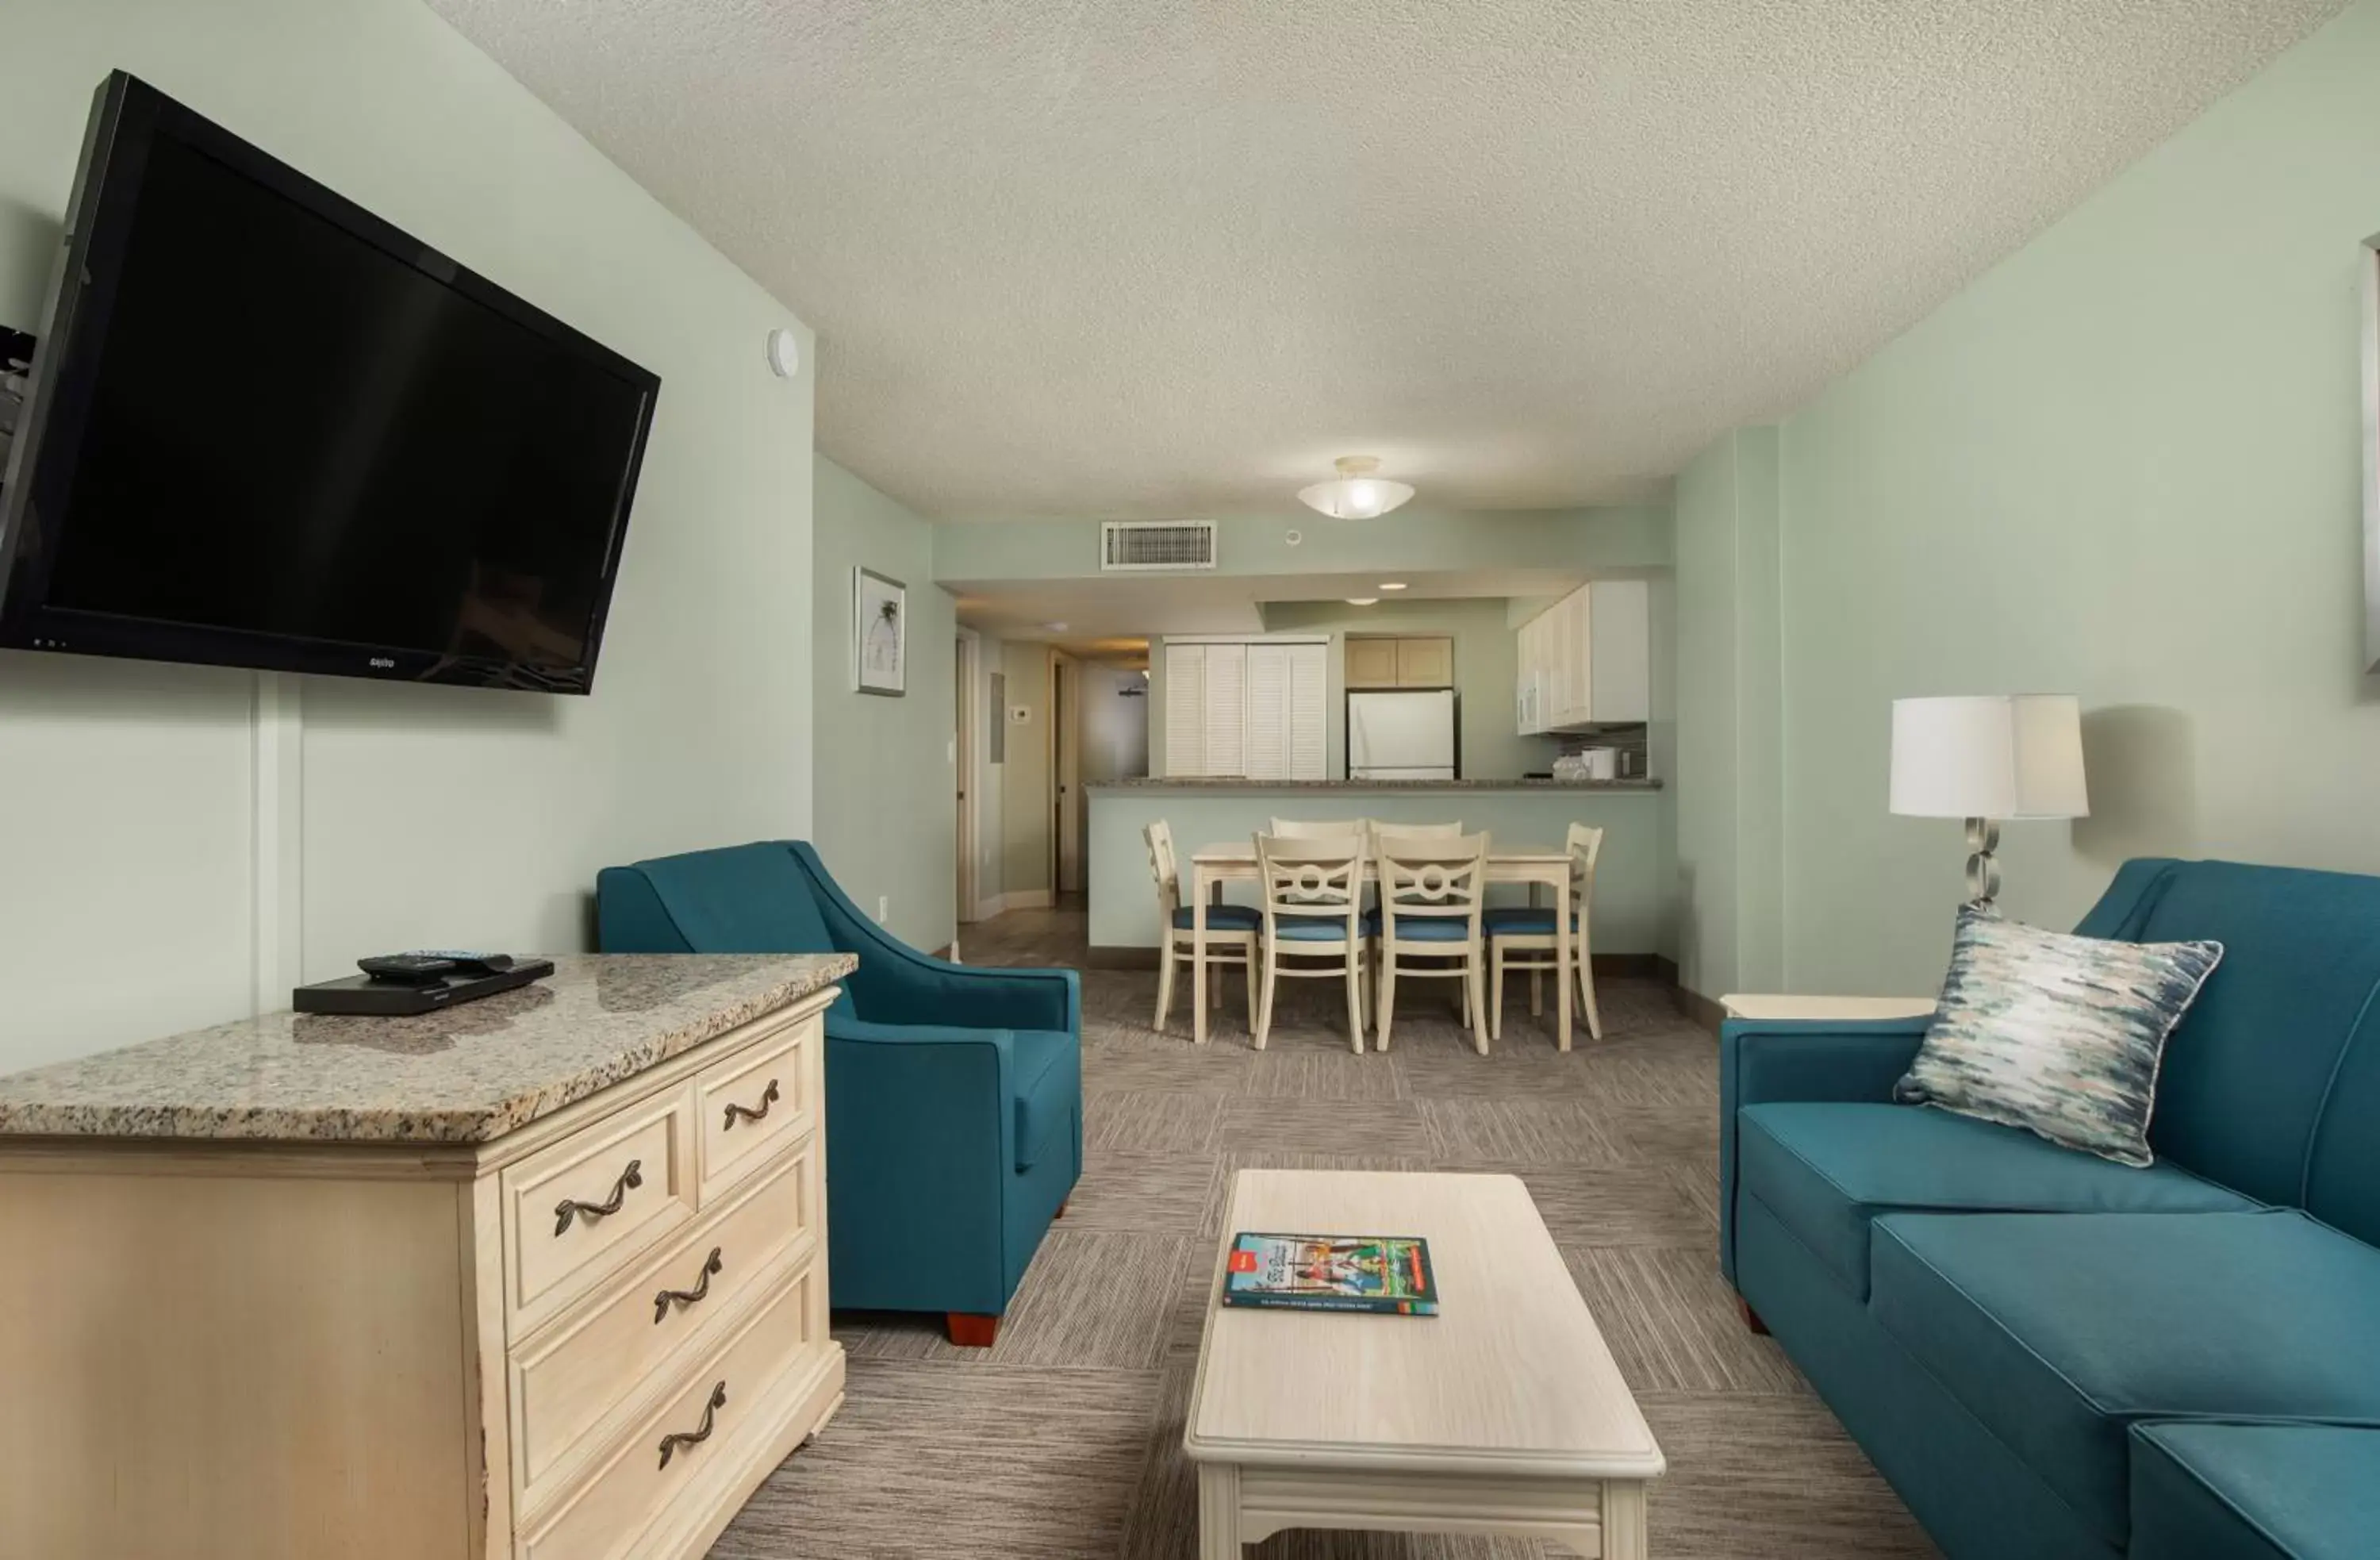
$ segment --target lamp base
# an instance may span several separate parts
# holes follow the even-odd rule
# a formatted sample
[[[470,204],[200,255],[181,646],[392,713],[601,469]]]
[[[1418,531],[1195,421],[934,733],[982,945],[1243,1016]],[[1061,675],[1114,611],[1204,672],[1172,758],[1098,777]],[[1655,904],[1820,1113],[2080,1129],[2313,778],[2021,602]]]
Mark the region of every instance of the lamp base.
[[[1996,822],[1970,816],[1965,822],[1967,841],[1971,853],[1966,863],[1967,903],[1979,909],[1992,910],[2002,883],[1995,854],[1999,839],[1999,826]]]

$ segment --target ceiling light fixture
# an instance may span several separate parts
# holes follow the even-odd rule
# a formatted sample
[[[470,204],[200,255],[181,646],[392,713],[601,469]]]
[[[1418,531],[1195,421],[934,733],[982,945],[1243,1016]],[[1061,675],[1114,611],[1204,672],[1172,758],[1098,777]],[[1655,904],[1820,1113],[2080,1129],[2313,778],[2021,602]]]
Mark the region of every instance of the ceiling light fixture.
[[[1379,584],[1378,589],[1384,591],[1402,591],[1408,588],[1406,582],[1397,581],[1384,581]]]
[[[1377,604],[1379,598],[1376,597],[1363,597],[1344,598],[1346,604],[1362,607]]]
[[[1373,457],[1340,457],[1335,463],[1339,475],[1336,479],[1314,484],[1300,491],[1297,496],[1306,506],[1335,518],[1372,518],[1397,508],[1415,495],[1411,485],[1377,477],[1379,462]]]

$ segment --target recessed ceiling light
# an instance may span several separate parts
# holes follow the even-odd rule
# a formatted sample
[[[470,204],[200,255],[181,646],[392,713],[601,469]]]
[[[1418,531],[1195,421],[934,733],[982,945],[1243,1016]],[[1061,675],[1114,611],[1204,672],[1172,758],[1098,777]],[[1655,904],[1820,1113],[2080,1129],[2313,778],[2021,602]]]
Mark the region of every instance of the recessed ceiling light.
[[[1046,623],[1042,626],[1046,631],[1056,633],[1062,633],[1068,630],[1069,623],[1062,621],[1054,621]]]
[[[1347,604],[1357,606],[1368,606],[1377,603],[1379,598],[1376,597],[1356,597],[1344,599]]]
[[[1384,591],[1402,591],[1408,588],[1406,582],[1395,581],[1384,581],[1379,584],[1378,589]]]

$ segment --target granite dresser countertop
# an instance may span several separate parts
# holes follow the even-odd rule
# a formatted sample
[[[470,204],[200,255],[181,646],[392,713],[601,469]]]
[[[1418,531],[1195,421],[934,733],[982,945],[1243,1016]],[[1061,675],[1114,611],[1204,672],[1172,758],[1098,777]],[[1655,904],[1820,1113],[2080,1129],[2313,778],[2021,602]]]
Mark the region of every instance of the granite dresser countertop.
[[[1234,777],[1164,777],[1159,776],[1089,783],[1086,788],[1091,791],[1306,791],[1355,794],[1367,793],[1480,791],[1560,791],[1565,792],[1657,791],[1664,785],[1658,778],[1640,777],[1598,781],[1566,781],[1548,779],[1366,780],[1263,780]]]
[[[832,984],[858,966],[855,955],[593,955],[556,957],[553,975],[524,987],[437,1012],[402,1018],[273,1013],[0,1078],[0,1135],[474,1144],[489,1141]]]

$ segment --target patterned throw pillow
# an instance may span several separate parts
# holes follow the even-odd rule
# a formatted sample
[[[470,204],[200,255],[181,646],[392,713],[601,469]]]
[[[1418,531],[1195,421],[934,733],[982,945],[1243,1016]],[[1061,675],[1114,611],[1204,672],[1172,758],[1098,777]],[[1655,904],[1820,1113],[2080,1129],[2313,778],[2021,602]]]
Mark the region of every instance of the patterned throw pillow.
[[[1941,1000],[1917,1057],[1893,1091],[1900,1103],[1931,1104],[1959,1114],[2025,1129],[2056,1143],[2137,1167],[2154,1163],[2146,1138],[2163,1050],[2170,1034],[2224,954],[2218,942],[2135,944],[2044,932],[1963,906]]]

